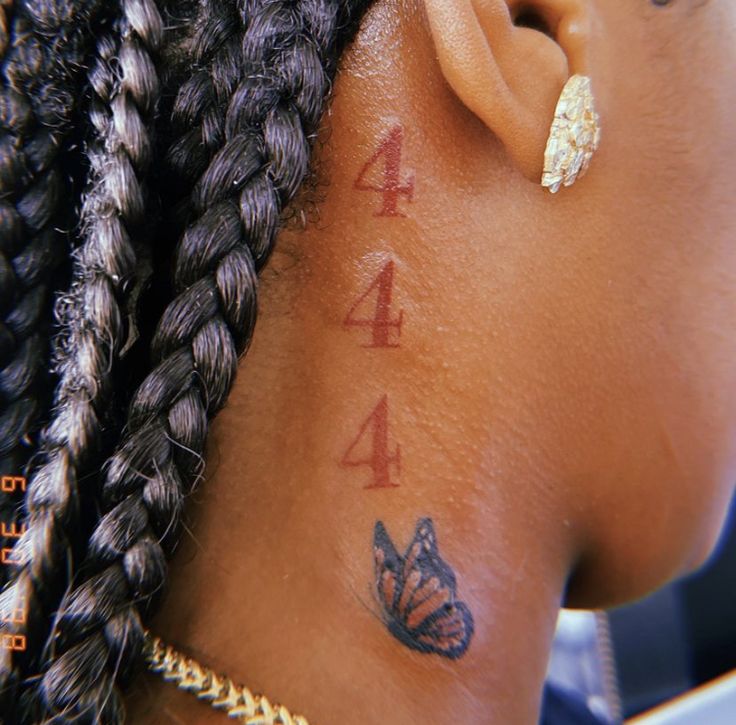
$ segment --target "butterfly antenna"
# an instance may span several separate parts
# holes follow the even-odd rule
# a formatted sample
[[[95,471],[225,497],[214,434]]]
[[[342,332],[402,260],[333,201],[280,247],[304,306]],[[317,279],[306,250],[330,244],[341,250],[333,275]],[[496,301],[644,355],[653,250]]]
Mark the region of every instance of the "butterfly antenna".
[[[381,616],[374,611],[363,599],[353,586],[349,583],[349,587],[355,597],[364,608],[373,616],[379,621],[383,624],[384,622]],[[375,597],[375,592],[374,595],[374,600],[380,608],[380,604]]]

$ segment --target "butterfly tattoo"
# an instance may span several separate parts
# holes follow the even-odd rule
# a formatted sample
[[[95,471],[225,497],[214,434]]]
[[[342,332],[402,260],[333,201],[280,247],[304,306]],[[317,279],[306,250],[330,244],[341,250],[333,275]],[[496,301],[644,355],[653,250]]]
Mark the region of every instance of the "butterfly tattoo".
[[[440,557],[434,528],[431,518],[423,518],[418,521],[414,536],[403,557],[398,553],[382,522],[376,521],[374,533],[375,584],[386,624],[392,635],[408,647],[426,653],[435,653],[455,660],[465,653],[474,632],[473,618],[467,604],[456,599],[456,578],[450,566]]]

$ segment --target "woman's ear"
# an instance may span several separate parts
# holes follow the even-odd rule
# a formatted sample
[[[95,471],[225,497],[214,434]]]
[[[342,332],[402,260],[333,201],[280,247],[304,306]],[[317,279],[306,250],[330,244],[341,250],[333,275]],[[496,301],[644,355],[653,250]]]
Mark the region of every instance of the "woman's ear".
[[[567,79],[574,73],[588,74],[587,54],[590,43],[591,14],[590,0],[425,0],[426,9],[440,65],[447,81],[461,101],[480,118],[500,140],[522,173],[537,184],[541,181],[544,152],[558,98]]]

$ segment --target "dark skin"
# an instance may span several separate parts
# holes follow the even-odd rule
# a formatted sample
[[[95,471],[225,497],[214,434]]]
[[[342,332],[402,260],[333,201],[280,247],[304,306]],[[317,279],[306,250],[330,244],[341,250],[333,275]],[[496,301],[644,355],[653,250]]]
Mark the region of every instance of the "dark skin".
[[[316,149],[318,167],[328,181],[316,220],[303,231],[284,230],[262,279],[260,320],[231,397],[212,428],[206,479],[188,504],[190,528],[171,565],[170,589],[150,629],[189,655],[322,724],[535,723],[558,606],[602,607],[635,598],[703,564],[715,545],[736,480],[736,257],[733,191],[736,25],[730,0],[677,0],[662,8],[644,0],[532,0],[523,4],[543,20],[547,33],[513,25],[520,5],[502,0],[381,0],[371,9],[336,82],[329,143]],[[454,660],[410,649],[388,633],[374,587],[373,530],[380,519],[403,554],[419,518],[431,515],[444,558],[457,578],[458,595],[471,611],[476,628],[466,653]],[[539,186],[544,146],[559,92],[572,72],[590,75],[602,128],[601,144],[585,177],[554,196]],[[127,700],[131,723],[217,723],[226,718],[150,672],[143,674]],[[399,197],[400,217],[375,217],[382,194],[353,188],[360,170],[397,123],[403,128],[399,181],[415,176],[413,198]],[[390,261],[394,261],[390,319],[403,312],[398,348],[364,347],[369,330],[344,325],[345,314]],[[376,473],[367,466],[340,465],[358,430],[386,395],[387,451],[400,447],[401,466],[388,462],[390,487],[367,488]]]

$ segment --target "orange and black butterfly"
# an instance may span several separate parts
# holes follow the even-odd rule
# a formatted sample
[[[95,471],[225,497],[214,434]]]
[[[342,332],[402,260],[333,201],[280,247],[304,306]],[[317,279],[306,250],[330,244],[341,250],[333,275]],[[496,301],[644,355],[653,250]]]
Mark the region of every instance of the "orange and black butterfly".
[[[403,557],[397,551],[382,522],[377,520],[374,531],[374,551],[376,587],[388,629],[397,639],[409,647],[427,653],[435,653],[454,659],[464,655],[474,631],[474,622],[470,611],[465,603],[456,599],[456,580],[452,569],[439,556],[436,537],[431,518],[422,518],[417,524],[414,536]]]

